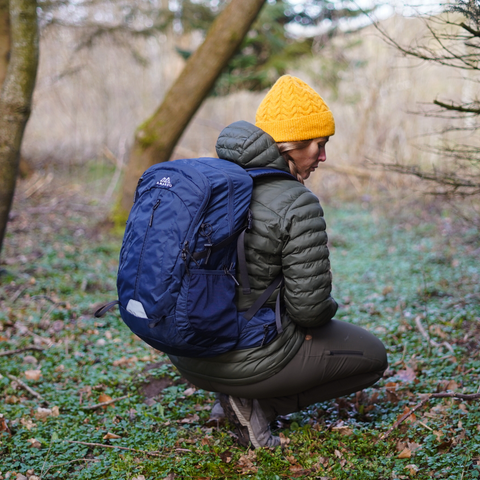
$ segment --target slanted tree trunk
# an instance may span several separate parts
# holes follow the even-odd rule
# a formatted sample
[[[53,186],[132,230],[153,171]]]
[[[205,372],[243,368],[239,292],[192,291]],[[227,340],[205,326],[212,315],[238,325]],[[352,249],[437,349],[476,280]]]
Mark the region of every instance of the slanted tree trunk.
[[[20,148],[25,126],[30,115],[31,103],[35,82],[38,63],[38,49],[37,4],[36,0],[9,0],[11,51],[10,58],[6,75],[0,94],[0,253],[2,248],[7,224],[14,193],[20,155]]]
[[[117,221],[124,221],[131,207],[136,186],[139,178],[144,171],[153,164],[168,161],[177,142],[191,119],[213,87],[216,80],[241,43],[266,0],[232,0],[213,23],[203,43],[188,60],[182,72],[166,95],[162,103],[154,115],[138,128],[124,177],[120,201],[117,207],[116,217]]]

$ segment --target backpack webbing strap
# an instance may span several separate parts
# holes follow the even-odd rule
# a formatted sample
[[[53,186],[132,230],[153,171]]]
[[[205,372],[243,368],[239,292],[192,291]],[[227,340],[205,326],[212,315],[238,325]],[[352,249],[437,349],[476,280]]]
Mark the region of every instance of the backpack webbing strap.
[[[106,314],[105,313],[116,305],[120,303],[118,300],[115,300],[103,305],[94,312],[94,317],[99,318]]]
[[[246,312],[242,314],[247,321],[251,320],[258,311],[266,302],[275,290],[277,288],[282,284],[284,279],[282,274],[279,274],[274,280]],[[283,332],[283,329],[281,323],[280,300],[280,292],[279,292],[276,300],[275,317],[276,322],[277,330],[279,334]]]
[[[248,275],[246,259],[244,239],[245,235],[245,228],[238,237],[237,242],[237,258],[243,294],[247,295],[251,294],[251,290]]]
[[[195,260],[200,260],[208,256],[212,253],[224,248],[228,245],[243,231],[248,227],[243,227],[238,230],[228,237],[222,241],[217,244],[213,245],[205,250],[191,254],[191,257]]]

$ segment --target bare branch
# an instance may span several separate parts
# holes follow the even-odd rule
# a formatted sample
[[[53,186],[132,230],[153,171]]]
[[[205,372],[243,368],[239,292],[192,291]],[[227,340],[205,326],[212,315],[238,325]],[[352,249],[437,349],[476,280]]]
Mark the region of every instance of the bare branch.
[[[27,385],[21,380],[13,375],[7,374],[7,377],[16,382],[24,389],[30,393],[32,395],[38,399],[42,401],[45,401],[44,397]]]
[[[43,351],[44,349],[40,347],[34,346],[29,346],[31,347],[27,347],[19,349],[0,352],[0,357],[6,356],[13,355],[27,351],[31,350],[36,351]]]
[[[480,37],[480,31],[472,28],[463,22],[458,25],[476,37]]]
[[[449,104],[436,100],[433,101],[434,104],[446,109],[464,113],[473,113],[479,115],[480,115],[480,108],[467,108],[460,105],[456,104],[453,103]]]
[[[94,410],[102,407],[107,406],[121,400],[128,398],[131,395],[126,395],[121,397],[120,397],[103,402],[90,406],[86,406],[82,408],[85,410]]]
[[[118,449],[136,452],[137,453],[141,453],[149,456],[160,457],[165,456],[160,454],[156,452],[150,452],[131,448],[119,446],[117,445],[110,445],[95,443],[86,442],[70,440],[65,440],[69,443],[79,444],[88,446],[106,448]]]

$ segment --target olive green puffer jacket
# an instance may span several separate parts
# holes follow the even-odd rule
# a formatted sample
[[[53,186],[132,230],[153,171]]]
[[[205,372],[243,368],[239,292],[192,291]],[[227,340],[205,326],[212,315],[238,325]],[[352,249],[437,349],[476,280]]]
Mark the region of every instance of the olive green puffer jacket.
[[[257,382],[276,374],[294,357],[304,340],[306,327],[320,326],[330,320],[336,313],[337,305],[331,295],[331,277],[328,248],[322,209],[317,198],[307,187],[295,180],[271,178],[256,179],[251,204],[253,220],[251,230],[245,234],[245,249],[252,294],[244,296],[239,286],[237,293],[237,307],[241,312],[248,309],[279,273],[283,273],[284,281],[282,296],[285,306],[285,312],[282,316],[283,333],[279,335],[268,345],[244,350],[236,350],[211,358],[188,358],[170,355],[170,359],[181,372],[228,385],[243,385]],[[289,172],[288,167],[271,136],[249,123],[241,121],[233,124],[223,130],[217,142],[217,153],[219,157],[233,162],[245,168],[263,167],[274,168]],[[267,303],[274,308],[277,291]]]

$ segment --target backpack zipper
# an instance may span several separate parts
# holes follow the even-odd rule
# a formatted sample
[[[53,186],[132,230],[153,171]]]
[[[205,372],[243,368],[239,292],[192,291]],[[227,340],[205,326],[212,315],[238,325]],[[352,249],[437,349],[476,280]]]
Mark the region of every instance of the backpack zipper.
[[[152,213],[149,222],[149,226],[146,230],[143,240],[142,248],[139,259],[135,284],[134,294],[133,298],[138,300],[138,288],[139,272],[141,267],[143,263],[143,257],[145,248],[150,230],[153,220],[153,215],[155,210],[159,205],[161,200],[160,199],[161,192],[159,190],[156,202],[152,208]]]
[[[155,210],[157,209],[161,202],[161,199],[159,198],[153,207],[152,213],[151,214],[149,223],[149,227],[152,227]]]

